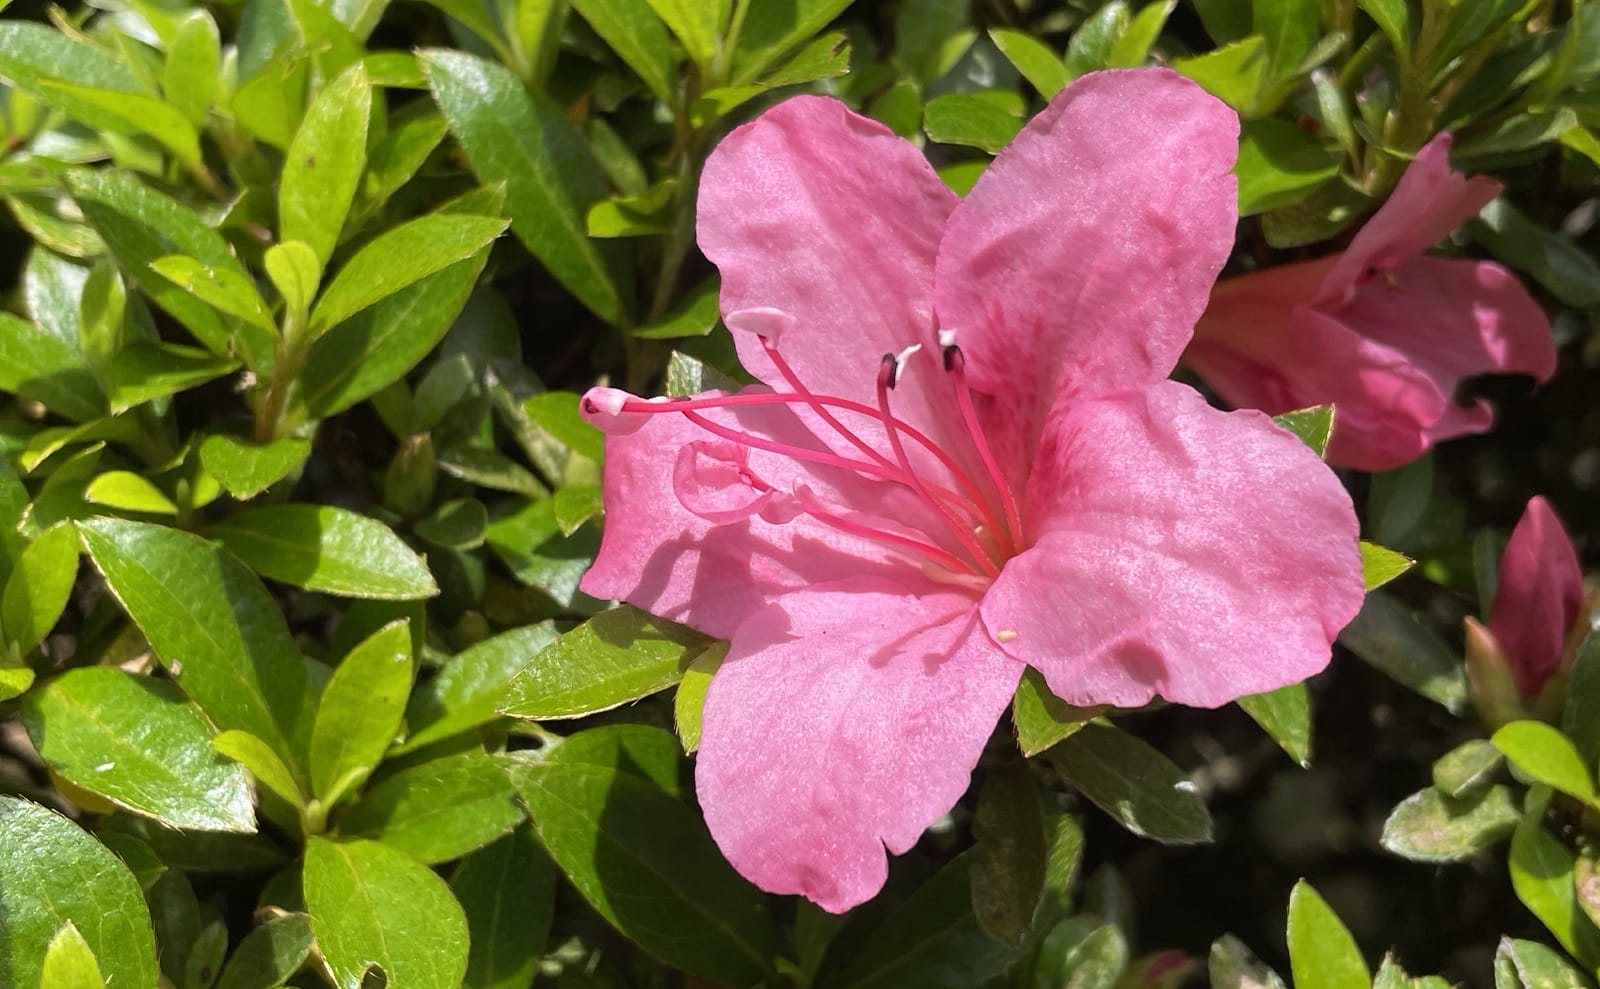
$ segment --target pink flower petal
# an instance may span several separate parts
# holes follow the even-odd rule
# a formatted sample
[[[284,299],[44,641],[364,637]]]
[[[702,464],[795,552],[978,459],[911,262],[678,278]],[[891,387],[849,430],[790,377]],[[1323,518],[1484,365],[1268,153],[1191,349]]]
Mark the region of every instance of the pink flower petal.
[[[1171,371],[1206,303],[1209,291],[1232,246],[1236,219],[1237,115],[1193,83],[1167,70],[1133,70],[1088,74],[1067,88],[1000,154],[952,216],[939,251],[934,294],[940,327],[956,331],[974,387],[1020,409],[1035,436],[1049,408],[1067,397],[1158,381]]]
[[[1490,630],[1510,660],[1520,689],[1525,696],[1536,696],[1546,679],[1559,668],[1565,638],[1578,617],[1583,601],[1582,573],[1575,550],[1558,517],[1542,496],[1531,500],[1509,539],[1501,563],[1497,588],[1490,618]]]
[[[961,797],[985,743],[1016,688],[1023,667],[999,651],[983,631],[971,597],[945,592],[918,597],[882,580],[857,579],[793,592],[749,618],[733,636],[730,651],[707,692],[696,774],[698,796],[713,835],[733,866],[768,892],[802,894],[829,911],[841,912],[876,895],[887,872],[885,848],[902,854]]]
[[[702,251],[721,271],[721,309],[730,319],[743,367],[775,388],[785,385],[754,333],[781,327],[781,355],[811,390],[875,405],[880,357],[922,342],[930,349],[916,358],[919,372],[930,381],[938,380],[932,308],[933,263],[946,219],[958,201],[917,149],[876,122],[853,113],[836,99],[802,96],[785,101],[725,137],[705,163],[698,199],[698,238]],[[897,398],[897,414],[925,430],[939,419],[937,402],[920,388]]]
[[[598,557],[579,585],[585,593],[604,599],[617,599],[720,637],[728,637],[749,614],[791,589],[862,573],[920,582],[920,564],[875,542],[848,535],[803,516],[797,517],[796,489],[844,514],[869,510],[904,519],[926,521],[909,494],[830,467],[799,462],[777,454],[727,445],[674,411],[657,414],[622,413],[629,431],[607,435],[604,486],[606,514],[605,535]],[[758,406],[705,411],[706,419],[799,448],[826,449],[786,407]],[[783,494],[763,500],[732,464]],[[651,403],[668,411],[674,403]]]
[[[1419,151],[1384,204],[1361,228],[1331,274],[1317,302],[1332,301],[1370,269],[1385,270],[1418,255],[1438,243],[1500,193],[1501,184],[1484,176],[1465,177],[1451,169],[1448,156],[1452,135],[1441,132]]]
[[[1146,389],[1107,394],[1068,405],[1050,421],[1029,486],[1027,511],[1039,535],[1034,546],[1009,562],[980,606],[985,624],[1010,654],[1041,670],[1054,692],[1070,703],[1136,706],[1158,694],[1179,704],[1208,707],[1303,680],[1328,664],[1333,638],[1359,608],[1364,595],[1356,521],[1348,494],[1309,448],[1259,413],[1214,411],[1187,386],[1165,381]]]

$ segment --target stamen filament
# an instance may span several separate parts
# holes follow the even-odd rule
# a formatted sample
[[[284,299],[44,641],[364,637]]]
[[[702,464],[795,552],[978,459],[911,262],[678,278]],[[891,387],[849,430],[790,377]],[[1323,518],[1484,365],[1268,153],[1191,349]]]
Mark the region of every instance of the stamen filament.
[[[982,462],[999,494],[1006,517],[1006,531],[1011,542],[1009,552],[1014,553],[1020,549],[1024,539],[1018,504],[1010,485],[1001,471],[978,421],[965,375],[963,355],[958,345],[950,344],[943,349],[943,360],[946,371],[954,375],[958,404],[962,418]]]
[[[807,502],[806,515],[847,533],[871,540],[884,542],[923,555],[955,574],[965,573],[971,571],[971,566],[954,555],[935,545],[850,520],[818,508]]]
[[[820,418],[859,450],[886,468],[892,466],[892,462],[878,451],[840,423],[804,385],[788,364],[781,356],[775,343],[763,335],[760,341],[769,358],[788,384]]]

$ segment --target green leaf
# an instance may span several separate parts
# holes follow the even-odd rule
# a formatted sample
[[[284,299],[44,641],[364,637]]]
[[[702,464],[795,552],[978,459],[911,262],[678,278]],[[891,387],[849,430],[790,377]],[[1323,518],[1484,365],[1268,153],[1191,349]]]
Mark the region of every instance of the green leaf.
[[[850,4],[852,0],[792,0],[792,2],[750,4],[739,36],[730,83],[737,85],[747,84],[762,76],[767,69],[790,52],[814,37]]]
[[[1309,766],[1311,758],[1311,716],[1309,696],[1304,683],[1294,684],[1265,693],[1239,698],[1237,703],[1293,759],[1303,767]]]
[[[106,405],[82,352],[27,321],[0,311],[0,390],[27,397],[39,402],[55,413],[74,421],[90,420],[105,415]]]
[[[312,334],[318,336],[366,308],[427,277],[469,259],[498,238],[507,226],[507,221],[496,218],[444,213],[422,216],[385,231],[363,246],[341,269],[316,304],[309,321]]]
[[[970,851],[949,862],[876,926],[857,947],[836,962],[837,972],[817,982],[838,989],[896,989],[913,986],[982,986],[1005,970],[1015,957],[1015,952],[986,935],[972,912],[970,877],[973,856]]]
[[[298,767],[311,722],[306,669],[276,602],[243,566],[212,544],[192,534],[138,522],[99,518],[77,523],[85,546],[112,591],[184,692],[198,704],[218,729],[240,728],[266,741],[291,769]]]
[[[1523,816],[1513,832],[1508,863],[1513,888],[1517,896],[1571,954],[1591,968],[1600,957],[1600,936],[1578,905],[1575,886],[1576,855],[1544,828],[1541,822],[1548,802],[1550,790],[1535,786],[1526,801]]]
[[[1061,984],[1086,989],[1114,989],[1128,966],[1129,948],[1125,937],[1115,924],[1107,923],[1095,929],[1068,952],[1062,962],[1060,973]]]
[[[674,720],[677,732],[685,753],[693,753],[698,747],[701,735],[703,709],[706,692],[727,651],[725,646],[714,645],[695,657],[684,672],[674,696]]]
[[[0,602],[0,628],[4,629],[6,639],[21,653],[26,653],[41,643],[54,627],[66,607],[77,575],[80,546],[76,530],[70,525],[62,524],[42,532],[23,550],[5,583]]]
[[[291,805],[297,807],[303,806],[307,798],[293,774],[268,744],[250,733],[234,729],[221,732],[210,741],[213,749],[249,770],[256,780]]]
[[[1212,943],[1207,964],[1211,989],[1285,989],[1283,981],[1278,974],[1257,960],[1245,944],[1232,935],[1225,935]]]
[[[1409,570],[1415,565],[1415,561],[1397,552],[1363,540],[1360,544],[1363,573],[1366,588],[1369,592],[1388,583]]]
[[[569,485],[557,491],[552,500],[556,520],[563,535],[570,536],[586,522],[603,514],[604,508],[603,489],[598,485]]]
[[[197,130],[184,114],[169,103],[151,96],[54,80],[42,80],[36,84],[43,98],[91,126],[127,135],[145,134],[161,144],[181,162],[193,169],[203,165]]]
[[[105,989],[105,984],[95,955],[73,922],[68,920],[51,940],[42,965],[40,989]]]
[[[406,702],[414,673],[409,621],[401,620],[384,626],[352,650],[335,669],[322,694],[312,731],[309,764],[314,794],[327,805],[333,804],[341,794],[368,776],[400,732]]]
[[[236,350],[253,369],[271,364],[274,342],[272,335],[248,323],[235,327],[216,310],[150,268],[158,259],[175,254],[190,256],[218,271],[227,270],[237,280],[250,277],[234,256],[226,240],[186,205],[148,188],[127,173],[117,170],[76,170],[67,174],[67,186],[124,271],[150,299],[184,325],[205,348],[221,356],[232,356]]]
[[[287,151],[279,188],[279,240],[303,242],[313,250],[322,269],[333,254],[366,164],[366,140],[372,108],[372,93],[364,67],[357,63],[325,85],[307,111]]]
[[[370,788],[340,821],[340,834],[376,839],[429,865],[454,860],[490,843],[513,829],[526,817],[508,772],[508,758],[469,752],[402,769]]]
[[[1136,67],[1144,63],[1176,5],[1178,0],[1156,0],[1146,4],[1132,19],[1127,28],[1113,43],[1106,64],[1112,68]]]
[[[1577,748],[1587,766],[1594,766],[1600,762],[1600,634],[1594,630],[1594,623],[1600,614],[1592,614],[1590,630],[1579,646],[1574,663],[1569,674],[1568,690],[1561,721],[1562,730]]]
[[[703,69],[709,67],[718,50],[720,36],[727,22],[730,9],[730,0],[648,0],[649,6],[678,38],[693,61]]]
[[[234,951],[214,989],[272,989],[285,983],[287,979],[300,969],[310,955],[314,942],[310,917],[303,913],[286,913],[267,919],[245,936]]]
[[[72,79],[82,84],[136,93],[140,88],[139,80],[128,68],[97,48],[81,42],[43,24],[16,20],[0,22],[0,75],[23,89],[33,88],[42,79]],[[54,935],[54,929],[45,936]]]
[[[770,967],[776,948],[776,935],[762,895],[734,872],[712,841],[699,814],[661,784],[624,767],[629,751],[620,744],[611,748],[618,762],[608,766],[594,763],[596,747],[576,748],[572,739],[556,747],[546,760],[524,767],[518,784],[541,842],[581,894],[608,922],[664,963],[709,980],[745,984],[773,978]],[[621,733],[614,727],[593,729],[577,737],[601,735],[614,739]],[[677,745],[670,735],[655,731],[676,758]]]
[[[312,246],[300,241],[288,240],[268,247],[263,257],[263,264],[269,277],[289,311],[302,318],[308,314],[313,300],[316,296],[322,276],[322,264]]]
[[[1519,982],[1509,989],[1592,989],[1593,981],[1558,952],[1542,944],[1506,937],[1500,941],[1495,958],[1497,970],[1503,962],[1511,968]]]
[[[1065,66],[1070,78],[1076,78],[1090,71],[1107,68],[1112,46],[1129,24],[1129,6],[1126,0],[1114,0],[1104,5],[1078,25],[1071,38],[1065,58]]]
[[[414,112],[400,119],[391,120],[389,130],[378,144],[370,150],[367,168],[357,200],[357,217],[370,215],[385,203],[416,174],[449,131],[449,123],[430,108],[425,112]],[[419,107],[426,105],[419,102],[410,106]]]
[[[332,505],[284,504],[259,507],[235,515],[210,528],[207,533],[261,575],[307,589],[349,597],[406,600],[430,597],[439,591],[423,561],[382,522]]]
[[[715,276],[702,282],[692,290],[662,319],[633,331],[634,336],[643,339],[671,339],[706,336],[714,330],[720,319],[719,302],[720,282]]]
[[[204,470],[215,478],[228,493],[239,500],[249,500],[300,468],[310,454],[310,441],[296,437],[283,437],[265,444],[259,444],[225,433],[214,433],[204,437],[198,445],[197,455]]]
[[[1048,101],[1069,82],[1068,74],[1061,57],[1046,45],[1024,32],[1001,28],[990,30],[989,35],[992,41],[1025,79]]]
[[[1321,9],[1319,0],[1252,0],[1252,33],[1263,36],[1271,56],[1270,76],[1274,81],[1293,78],[1321,36]]]
[[[178,514],[178,508],[164,492],[152,482],[141,475],[128,471],[109,471],[94,478],[83,492],[84,501],[129,512],[174,515]]]
[[[555,907],[557,870],[525,826],[464,858],[451,879],[451,889],[463,907],[471,934],[471,950],[463,989],[528,989],[544,950]]]
[[[551,623],[540,623],[512,630],[478,643],[449,660],[432,678],[423,682],[413,695],[405,714],[411,733],[397,751],[407,752],[490,722],[497,716],[496,709],[514,678],[544,649],[559,638]]]
[[[1449,797],[1460,797],[1483,786],[1502,762],[1502,754],[1489,740],[1473,739],[1462,744],[1437,760],[1432,767],[1433,785]]]
[[[1510,788],[1503,785],[1494,785],[1460,797],[1451,797],[1434,787],[1428,787],[1409,797],[1395,808],[1385,823],[1381,841],[1385,849],[1408,859],[1425,862],[1451,862],[1465,858],[1510,836],[1521,816]]]
[[[1012,704],[1012,717],[1019,748],[1026,757],[1037,755],[1078,731],[1101,712],[1104,708],[1079,708],[1065,703],[1051,693],[1041,674],[1031,668],[1025,671]]]
[[[478,499],[466,498],[444,502],[428,517],[417,521],[413,526],[413,532],[420,538],[440,548],[465,550],[476,549],[482,545],[488,522],[487,510]]]
[[[1234,169],[1239,181],[1239,207],[1241,215],[1250,215],[1285,206],[1300,200],[1313,189],[1334,178],[1338,173],[1338,156],[1324,148],[1308,134],[1293,124],[1279,119],[1263,119],[1243,122],[1241,129],[1241,143],[1239,157]]]
[[[1258,100],[1263,88],[1265,73],[1269,62],[1264,40],[1257,34],[1204,54],[1174,62],[1173,67],[1247,118],[1255,114]]]
[[[1407,0],[1358,0],[1358,6],[1370,16],[1389,39],[1397,54],[1404,60],[1409,58],[1412,42],[1411,12]]]
[[[390,986],[406,989],[458,989],[466,969],[468,946],[467,920],[447,885],[431,870],[400,851],[372,841],[332,841],[314,836],[307,845],[302,883],[316,941],[339,989],[358,989],[368,968],[381,965]]]
[[[187,255],[174,254],[159,258],[151,263],[152,269],[221,312],[244,319],[271,332],[276,332],[275,324],[253,281],[239,276],[235,270],[213,268]]]
[[[579,410],[580,396],[570,392],[552,391],[530,396],[522,405],[522,410],[534,423],[572,450],[598,463],[604,460],[604,433],[583,418]]]
[[[1024,120],[1009,106],[991,97],[997,93],[990,91],[976,94],[949,94],[937,96],[927,102],[924,108],[923,124],[929,139],[936,142],[976,147],[995,154],[1008,144],[1021,129]]]
[[[590,206],[609,195],[604,179],[580,135],[558,109],[529,93],[524,84],[506,69],[464,53],[443,49],[426,49],[419,55],[438,103],[478,178],[486,184],[504,183],[513,232],[567,289],[601,318],[616,324],[627,314],[622,287],[632,285],[627,249],[617,243],[592,241],[585,233],[584,218]]]
[[[812,39],[793,58],[760,81],[763,89],[803,84],[846,75],[850,70],[851,47],[848,36],[844,31],[835,31]]]
[[[1361,612],[1340,634],[1340,641],[1360,658],[1408,688],[1456,713],[1467,710],[1468,694],[1464,669],[1459,659],[1431,632],[1420,624],[1408,608],[1382,592],[1368,593]]]
[[[118,415],[142,404],[187,390],[237,370],[240,362],[230,356],[220,356],[202,349],[160,341],[138,341],[120,349],[104,374],[111,412]]]
[[[1523,720],[1505,725],[1495,732],[1490,740],[1516,767],[1530,777],[1591,806],[1597,801],[1592,771],[1572,742],[1556,728],[1539,721]]]
[[[19,987],[39,986],[50,942],[66,923],[72,923],[99,962],[102,974],[111,986],[155,989],[158,971],[148,911],[140,887],[125,865],[110,851],[70,821],[42,807],[14,797],[0,796],[0,885],[0,968],[0,984]]]
[[[1372,977],[1349,931],[1318,893],[1304,880],[1299,880],[1291,892],[1288,923],[1288,943],[1293,981],[1296,989],[1370,989]]]
[[[210,747],[213,731],[203,716],[168,683],[106,667],[90,667],[70,671],[36,689],[25,698],[21,717],[42,757],[60,777],[119,806],[156,818],[169,826],[199,830],[253,832],[255,828],[250,791],[243,770],[218,756]]]
[[[1049,750],[1046,757],[1068,783],[1134,833],[1168,843],[1194,843],[1211,841],[1212,821],[1203,800],[1192,789],[1181,770],[1158,751],[1135,737],[1111,726],[1092,723]]]
[[[190,11],[179,19],[163,68],[162,89],[165,99],[176,108],[196,127],[204,127],[213,101],[218,93],[222,53],[218,28],[210,13],[202,8]]]
[[[501,712],[514,717],[540,719],[577,717],[611,709],[670,686],[680,679],[685,668],[713,641],[697,632],[648,615],[626,604],[590,619],[538,654],[517,676],[501,706]]]
[[[971,827],[976,844],[972,860],[971,875],[972,910],[982,929],[996,940],[1012,947],[1021,945],[1029,932],[1045,885],[1047,845],[1039,795],[1024,766],[1015,762],[991,775],[980,792]]]
[[[1567,238],[1538,224],[1510,203],[1504,196],[1485,206],[1471,226],[1474,239],[1504,263],[1531,276],[1563,303],[1578,309],[1588,309],[1600,305],[1600,266],[1591,255]]]
[[[646,0],[572,0],[572,5],[602,39],[639,77],[656,97],[664,103],[672,103],[675,76],[669,34]]]

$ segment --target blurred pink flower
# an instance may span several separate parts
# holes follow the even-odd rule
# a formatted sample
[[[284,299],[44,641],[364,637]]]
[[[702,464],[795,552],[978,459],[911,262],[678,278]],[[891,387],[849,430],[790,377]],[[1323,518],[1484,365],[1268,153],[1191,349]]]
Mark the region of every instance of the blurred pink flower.
[[[1348,494],[1306,446],[1259,414],[1214,411],[1192,389],[1166,380],[1233,242],[1237,117],[1193,84],[1164,69],[1090,74],[1065,91],[998,157],[964,202],[950,191],[915,147],[829,98],[795,97],[727,136],[706,164],[699,199],[699,245],[722,272],[721,304],[743,364],[766,385],[672,401],[595,388],[583,400],[587,417],[607,432],[605,543],[582,586],[731,640],[706,696],[696,787],[711,832],[733,865],[767,891],[802,894],[836,912],[871,898],[886,879],[886,848],[900,854],[956,802],[1027,664],[1040,669],[1054,692],[1073,704],[1141,705],[1154,695],[1206,707],[1304,679],[1327,664],[1332,640],[1363,599],[1356,524]]]
[[[1493,262],[1426,257],[1423,252],[1477,212],[1502,189],[1486,177],[1464,178],[1448,166],[1449,134],[1440,134],[1418,153],[1388,200],[1367,222],[1344,251],[1316,260],[1274,267],[1219,282],[1182,360],[1230,404],[1276,414],[1313,405],[1334,404],[1336,420],[1327,459],[1334,464],[1376,472],[1413,461],[1437,441],[1487,430],[1493,422],[1493,408],[1485,401],[1458,405],[1454,393],[1464,379],[1491,372],[1528,374],[1543,382],[1554,372],[1556,356],[1548,319],[1512,274]]]
[[[1532,498],[1508,541],[1501,562],[1497,586],[1489,621],[1490,638],[1503,654],[1523,698],[1536,698],[1548,679],[1562,668],[1566,642],[1583,609],[1584,593],[1581,569],[1574,547],[1561,522],[1543,497]]]

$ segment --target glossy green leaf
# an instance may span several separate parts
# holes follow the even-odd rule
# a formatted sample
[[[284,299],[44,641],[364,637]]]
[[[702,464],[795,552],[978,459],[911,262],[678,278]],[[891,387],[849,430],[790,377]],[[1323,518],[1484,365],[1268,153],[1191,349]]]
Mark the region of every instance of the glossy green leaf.
[[[562,636],[558,641],[538,654],[519,674],[502,703],[500,712],[516,717],[540,719],[576,717],[611,709],[670,686],[680,679],[685,668],[712,643],[701,634],[624,605],[595,617]]]
[[[1129,948],[1126,938],[1115,924],[1106,923],[1097,928],[1070,950],[1063,959],[1059,976],[1061,984],[1084,989],[1114,989],[1129,964]]]
[[[1006,146],[1022,128],[1023,120],[1013,109],[992,98],[990,93],[944,94],[929,100],[924,108],[923,125],[929,139],[936,142],[976,147],[994,153]]]
[[[525,826],[464,858],[451,879],[451,888],[465,911],[471,936],[471,950],[463,989],[525,989],[532,981],[544,949],[555,907],[557,869]]]
[[[1129,21],[1129,3],[1125,0],[1112,0],[1084,19],[1072,34],[1064,60],[1070,78],[1076,78],[1090,71],[1107,68],[1113,44],[1127,28]]]
[[[1051,693],[1041,674],[1030,668],[1024,674],[1012,703],[1012,718],[1019,748],[1025,756],[1035,756],[1083,728],[1090,720],[1101,712],[1103,708],[1079,708],[1065,703]]]
[[[1414,567],[1416,562],[1401,554],[1368,541],[1362,541],[1360,545],[1363,573],[1366,588],[1369,592],[1388,583]]]
[[[1594,966],[1600,958],[1600,934],[1578,905],[1575,884],[1576,855],[1541,824],[1551,791],[1536,786],[1525,802],[1524,815],[1513,832],[1508,863],[1512,886],[1517,896],[1557,939],[1566,950],[1588,966]]]
[[[113,414],[120,414],[139,405],[193,388],[239,369],[239,361],[230,356],[217,355],[203,349],[161,341],[140,341],[121,348],[113,361],[103,373],[110,407]]]
[[[1433,785],[1447,796],[1459,797],[1481,788],[1490,781],[1494,772],[1502,764],[1502,754],[1490,741],[1483,739],[1471,739],[1437,759],[1432,768]]]
[[[1359,614],[1340,634],[1340,641],[1359,657],[1405,686],[1455,712],[1466,711],[1468,700],[1466,677],[1461,661],[1400,602],[1380,591],[1369,593]]]
[[[647,0],[650,7],[680,41],[692,60],[703,68],[709,67],[719,47],[719,39],[727,21],[731,6],[730,0]]]
[[[573,0],[573,7],[605,42],[638,76],[659,100],[670,103],[673,97],[674,79],[670,38],[664,25],[646,0]]]
[[[1212,989],[1286,989],[1280,976],[1258,960],[1244,943],[1232,935],[1224,935],[1212,944],[1208,959],[1208,975]]]
[[[213,731],[202,714],[168,683],[106,667],[74,669],[30,692],[23,705],[22,718],[37,749],[55,773],[75,785],[130,810],[156,818],[169,826],[202,830],[252,832],[255,828],[249,785],[242,770],[210,749]]]
[[[20,87],[29,88],[46,79],[71,79],[83,84],[135,93],[140,87],[139,80],[128,68],[97,48],[72,38],[41,23],[18,20],[0,21],[0,74]]]
[[[80,545],[76,529],[63,523],[36,536],[21,553],[5,583],[0,602],[0,625],[7,639],[21,654],[32,650],[49,634],[65,609],[77,576]]]
[[[750,4],[738,40],[730,83],[737,85],[747,84],[762,76],[766,70],[816,35],[850,5],[851,0],[793,0],[788,2]]]
[[[1177,0],[1154,0],[1147,3],[1135,14],[1122,34],[1113,41],[1107,60],[1107,67],[1118,68],[1136,67],[1144,63],[1177,4]]]
[[[846,75],[850,70],[851,45],[848,36],[844,31],[835,31],[812,39],[785,63],[761,80],[760,89],[764,89],[803,84]]]
[[[239,500],[249,500],[300,468],[310,454],[310,441],[296,437],[283,437],[265,444],[259,444],[225,433],[215,433],[206,436],[198,443],[197,454],[201,465],[230,494]]]
[[[976,844],[971,869],[972,911],[985,932],[1003,944],[1018,946],[1027,938],[1045,886],[1047,847],[1040,797],[1026,769],[1018,762],[992,774],[980,792],[971,827]]]
[[[423,561],[383,523],[358,513],[328,505],[282,503],[241,512],[210,528],[207,533],[261,575],[311,590],[351,597],[405,600],[429,597],[439,592]]]
[[[30,398],[68,419],[80,421],[93,419],[105,414],[106,408],[104,400],[81,351],[44,331],[34,324],[8,313],[0,312],[0,390]]]
[[[285,913],[268,919],[245,935],[233,952],[214,989],[275,989],[300,969],[310,955],[314,942],[310,916],[303,913]]]
[[[1389,39],[1395,50],[1403,59],[1409,57],[1413,37],[1410,6],[1405,0],[1358,0],[1358,5],[1370,16]]]
[[[698,748],[701,734],[703,707],[707,690],[727,651],[726,646],[714,645],[695,657],[684,672],[674,696],[674,720],[678,736],[685,752],[692,753]]]
[[[379,143],[369,151],[367,169],[357,196],[357,216],[369,215],[380,207],[415,175],[449,131],[449,123],[431,109],[427,112],[414,112],[390,121],[390,128]]]
[[[412,696],[405,717],[411,732],[399,750],[403,752],[444,739],[492,721],[512,681],[538,654],[557,640],[558,634],[550,623],[540,623],[512,630],[478,643],[449,660],[433,677],[423,682]]]
[[[210,741],[213,749],[247,769],[259,783],[293,806],[304,805],[306,797],[293,774],[266,742],[247,732],[231,729],[220,733]]]
[[[236,271],[210,267],[191,257],[176,254],[159,258],[151,263],[152,269],[221,312],[242,318],[271,332],[275,332],[275,325],[253,281],[239,276]]]
[[[469,752],[404,768],[371,787],[340,821],[340,833],[382,841],[429,865],[457,859],[496,840],[516,827],[526,817],[513,786],[506,757]]]
[[[1279,119],[1246,121],[1242,127],[1239,157],[1234,169],[1239,181],[1239,206],[1241,215],[1249,215],[1285,206],[1300,200],[1311,190],[1335,177],[1338,172],[1338,158],[1297,126]]]
[[[504,183],[513,232],[561,283],[601,318],[616,323],[627,311],[621,287],[631,285],[628,251],[618,243],[593,241],[585,234],[584,217],[589,207],[609,194],[605,182],[581,137],[559,110],[529,93],[521,81],[504,68],[460,52],[430,48],[419,54],[437,101],[478,178],[486,184]]]
[[[268,276],[290,312],[302,318],[308,313],[319,288],[322,274],[322,263],[311,246],[301,241],[287,240],[268,247],[263,257],[263,264]]]
[[[1275,80],[1293,78],[1322,35],[1320,0],[1255,0],[1252,4],[1252,32],[1264,38],[1271,58],[1270,77]]]
[[[1587,765],[1592,767],[1600,763],[1600,635],[1594,631],[1594,621],[1597,616],[1591,616],[1591,629],[1580,644],[1569,675],[1568,690],[1561,720],[1561,729],[1577,748]]]
[[[1239,698],[1237,703],[1293,759],[1302,766],[1309,766],[1311,758],[1312,725],[1309,695],[1305,684],[1294,684],[1265,693]]]
[[[99,962],[102,975],[111,985],[131,989],[157,989],[158,971],[150,919],[140,887],[125,865],[109,850],[77,826],[55,812],[15,797],[0,796],[0,868],[0,948],[0,983],[16,987],[38,986],[49,942],[69,920],[78,930]]]
[[[214,99],[218,93],[222,55],[219,31],[209,11],[195,8],[180,18],[163,67],[162,90],[166,100],[176,108],[196,127],[203,127]]]
[[[1173,67],[1247,118],[1254,115],[1263,86],[1268,57],[1264,41],[1259,35],[1252,36],[1201,55],[1175,62]]]
[[[384,626],[350,651],[336,668],[323,691],[312,730],[309,765],[314,794],[329,805],[355,783],[367,777],[399,734],[414,672],[409,622],[400,621]]]
[[[325,85],[308,110],[287,151],[279,189],[279,240],[303,242],[314,251],[321,266],[325,267],[338,241],[366,163],[366,139],[372,108],[372,94],[365,68],[356,64]]]
[[[62,80],[42,80],[36,84],[44,100],[59,106],[69,114],[92,126],[130,135],[141,134],[147,135],[163,146],[185,165],[196,169],[203,165],[197,130],[185,115],[169,103],[147,95],[78,84]]]
[[[467,920],[447,885],[432,871],[401,851],[373,841],[333,841],[313,837],[307,845],[302,883],[313,932],[338,989],[360,989],[363,976],[370,966],[380,965],[395,989],[458,989],[466,969],[468,946]]]
[[[896,989],[908,986],[982,986],[1006,969],[1016,953],[985,934],[972,911],[970,876],[973,855],[969,852],[950,861],[877,925],[853,950],[835,962],[836,972],[818,981],[838,989]]]
[[[109,471],[95,477],[83,491],[84,501],[128,512],[168,515],[176,515],[179,509],[162,490],[142,475],[127,471]]]
[[[105,983],[95,955],[73,922],[69,919],[51,940],[42,965],[40,989],[105,989]]]
[[[266,741],[289,767],[298,768],[311,723],[306,669],[276,602],[242,564],[201,537],[155,525],[99,517],[78,524],[86,549],[115,595],[184,692],[198,704],[218,729],[240,728]]]
[[[989,32],[989,37],[1023,77],[1047,100],[1065,87],[1069,77],[1061,56],[1028,33],[998,27]]]
[[[570,392],[551,391],[532,396],[523,403],[522,409],[530,419],[556,439],[574,451],[599,463],[604,459],[604,434],[582,417],[579,408],[580,396]]]
[[[628,749],[613,747],[617,763],[605,766],[594,761],[596,748],[576,748],[569,739],[541,762],[526,766],[518,784],[542,844],[587,901],[610,923],[661,961],[702,978],[744,985],[771,977],[769,969],[775,950],[775,932],[762,895],[735,873],[713,843],[699,814],[656,781],[622,767]],[[669,734],[655,732],[676,759],[677,745]],[[582,734],[617,736],[617,729],[601,728]]]
[[[1510,787],[1494,785],[1460,797],[1452,797],[1433,787],[1426,788],[1408,798],[1396,807],[1385,823],[1381,842],[1386,849],[1405,858],[1425,862],[1447,862],[1460,860],[1509,837],[1521,816]]]
[[[1486,205],[1471,226],[1474,239],[1502,261],[1535,279],[1564,304],[1586,310],[1600,304],[1600,266],[1591,255],[1568,239],[1538,224],[1506,199],[1502,197]]]
[[[1497,980],[1497,989],[1592,989],[1594,982],[1560,953],[1540,943],[1506,937],[1501,940],[1496,953],[1496,969],[1503,963],[1510,967],[1517,981],[1512,987],[1504,987]]]
[[[1068,783],[1134,833],[1169,843],[1209,842],[1212,835],[1211,819],[1203,800],[1191,788],[1181,770],[1158,751],[1132,735],[1110,726],[1092,723],[1049,750],[1046,757]]]
[[[1302,879],[1291,892],[1288,925],[1288,945],[1295,989],[1370,989],[1372,976],[1349,931],[1318,893]]]
[[[310,317],[311,332],[316,336],[385,298],[447,268],[471,258],[502,234],[508,222],[503,219],[435,212],[391,228],[367,243],[343,266],[318,301]]]
[[[1597,801],[1592,771],[1571,741],[1556,728],[1540,721],[1524,720],[1505,725],[1495,732],[1490,740],[1516,767],[1529,777],[1591,805]]]
[[[635,330],[633,335],[643,339],[672,339],[707,336],[716,328],[720,320],[719,301],[720,281],[711,277],[691,289],[669,313],[660,320]]]

